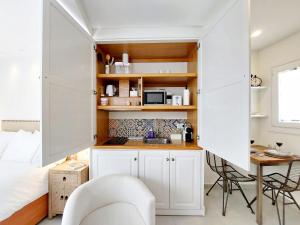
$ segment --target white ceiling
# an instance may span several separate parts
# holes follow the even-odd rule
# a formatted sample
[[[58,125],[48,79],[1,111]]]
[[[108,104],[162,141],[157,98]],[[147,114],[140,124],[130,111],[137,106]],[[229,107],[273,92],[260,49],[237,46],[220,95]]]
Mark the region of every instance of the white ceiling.
[[[142,40],[164,39],[168,40],[175,39],[191,39],[199,37],[204,27],[224,13],[228,6],[237,0],[147,0],[146,0],[57,0],[82,24],[90,24],[86,26],[87,30],[92,30],[93,35],[96,41],[119,40]]]
[[[166,39],[189,37],[199,37],[205,26],[210,24],[214,19],[223,13],[233,0],[129,0],[57,0],[63,3],[68,10],[74,15],[81,24],[86,24],[95,29],[94,38],[97,40],[118,40],[133,39],[136,37],[137,40],[145,38],[154,39],[160,36]],[[281,40],[300,30],[300,0],[251,0],[251,32],[262,29],[262,34],[258,37],[252,39],[252,50],[258,50],[264,48]]]
[[[91,23],[92,27],[104,28],[137,27],[155,27],[178,26],[197,26],[195,27],[206,25],[213,14],[217,13],[219,9],[226,4],[229,0],[184,0],[186,1],[178,0],[82,0],[85,9]]]
[[[252,50],[258,50],[264,48],[277,42],[299,31],[300,31],[300,0],[251,0],[251,28],[252,32],[256,30],[262,30],[262,34],[258,37],[252,39]]]

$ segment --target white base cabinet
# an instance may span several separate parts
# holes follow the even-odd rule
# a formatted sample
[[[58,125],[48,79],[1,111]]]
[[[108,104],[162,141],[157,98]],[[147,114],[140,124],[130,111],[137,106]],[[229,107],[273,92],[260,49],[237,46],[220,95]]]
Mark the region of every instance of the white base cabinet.
[[[116,174],[124,174],[133,176],[137,177],[138,175],[138,151],[127,151],[123,150],[119,151],[110,151],[104,150],[106,151],[93,150],[92,153],[91,164],[92,162],[91,171],[91,176],[92,178],[105,176],[107,175]]]
[[[157,215],[204,215],[204,206],[203,202],[204,194],[203,172],[204,168],[202,151],[174,150],[170,150],[166,151],[162,150],[142,150],[138,151],[134,150],[105,150],[93,149],[91,153],[91,178],[99,177],[111,174],[125,174],[139,177],[151,191],[156,198],[156,205]]]
[[[170,195],[169,191],[170,181],[170,157],[168,151],[139,151],[139,177],[146,185],[151,191],[154,195],[156,199],[156,209],[169,209],[170,205]]]
[[[200,209],[200,194],[201,186],[200,181],[201,175],[201,171],[200,152],[195,152],[171,151],[170,154],[170,208],[175,209]]]

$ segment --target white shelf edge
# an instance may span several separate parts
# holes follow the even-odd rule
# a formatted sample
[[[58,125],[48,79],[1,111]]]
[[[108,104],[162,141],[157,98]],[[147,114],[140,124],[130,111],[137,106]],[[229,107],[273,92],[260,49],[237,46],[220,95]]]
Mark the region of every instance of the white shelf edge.
[[[263,90],[268,88],[266,86],[252,87],[251,85],[251,90]]]
[[[251,114],[250,117],[253,118],[265,118],[268,116],[264,114]]]

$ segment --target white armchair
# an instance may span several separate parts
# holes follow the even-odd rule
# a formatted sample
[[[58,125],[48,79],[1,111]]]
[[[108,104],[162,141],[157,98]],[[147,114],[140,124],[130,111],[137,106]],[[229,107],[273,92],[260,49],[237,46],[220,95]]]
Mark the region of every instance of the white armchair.
[[[62,225],[142,225],[155,225],[155,198],[146,186],[138,179],[130,176],[120,175],[113,175],[94,179],[78,187],[71,195],[66,204],[62,220]]]

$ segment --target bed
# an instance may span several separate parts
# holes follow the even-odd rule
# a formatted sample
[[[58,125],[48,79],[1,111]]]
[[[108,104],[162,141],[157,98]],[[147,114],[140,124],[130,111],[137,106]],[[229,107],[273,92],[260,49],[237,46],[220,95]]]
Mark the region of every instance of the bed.
[[[46,217],[48,212],[48,167],[42,168],[31,163],[23,162],[18,162],[6,160],[5,161],[3,156],[0,160],[0,225],[32,225],[36,224]],[[30,131],[32,132],[39,129],[39,121],[15,121],[7,120],[2,122],[2,131],[15,132],[19,130]]]

